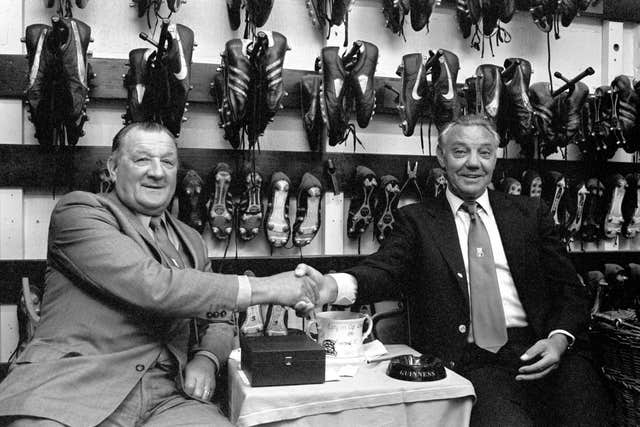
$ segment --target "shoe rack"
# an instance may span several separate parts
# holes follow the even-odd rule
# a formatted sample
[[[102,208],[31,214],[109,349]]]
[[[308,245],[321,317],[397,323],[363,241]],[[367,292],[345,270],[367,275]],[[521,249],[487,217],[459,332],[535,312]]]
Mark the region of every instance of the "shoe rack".
[[[481,59],[479,53],[468,48],[468,43],[447,26],[454,25],[455,0],[444,0],[432,20],[431,33],[410,34],[406,43],[386,30],[380,14],[381,0],[358,0],[355,7],[359,9],[350,22],[349,40],[370,40],[382,48],[375,84],[377,98],[376,115],[369,129],[363,131],[365,147],[353,152],[351,142],[319,152],[306,150],[288,151],[273,143],[259,153],[256,166],[267,173],[278,170],[286,171],[296,189],[304,172],[311,172],[322,180],[326,190],[332,186],[325,169],[327,160],[332,159],[336,167],[336,177],[344,194],[344,209],[355,189],[352,182],[356,165],[366,165],[380,175],[393,172],[402,182],[407,162],[419,161],[418,182],[425,183],[429,170],[438,164],[426,145],[423,153],[415,136],[410,140],[403,137],[398,125],[393,92],[385,89],[385,84],[399,89],[400,81],[394,74],[403,54],[418,51],[426,55],[429,49],[448,48],[460,55],[463,69],[458,81],[472,74],[474,67],[483,62],[501,63],[505,56],[532,56],[539,71],[531,82],[546,79],[546,51],[522,38],[514,40],[510,51],[503,47],[496,50],[496,58]],[[124,112],[126,92],[122,84],[122,75],[127,70],[125,54],[130,48],[145,46],[130,28],[135,12],[124,5],[105,5],[95,0],[77,17],[94,26],[95,50],[100,53],[88,59],[96,76],[90,96],[88,134],[73,151],[71,156],[64,150],[49,151],[40,146],[26,143],[33,133],[33,125],[22,116],[21,135],[0,145],[0,186],[33,189],[61,194],[72,189],[95,191],[94,178],[98,161],[106,159],[109,153],[108,140],[120,124],[119,115]],[[209,87],[217,68],[218,54],[227,39],[241,36],[241,31],[230,35],[225,19],[214,16],[226,13],[224,2],[216,2],[206,7],[194,0],[173,17],[179,22],[193,27],[198,45],[192,68],[192,90],[189,96],[190,108],[200,112],[195,122],[208,129],[191,135],[215,137],[210,149],[205,141],[195,145],[191,139],[179,150],[183,168],[194,168],[204,179],[218,162],[226,162],[236,170],[243,158],[222,140],[222,130],[217,129],[218,115]],[[342,45],[343,37],[339,30],[328,41],[314,29],[310,29],[303,0],[276,0],[274,14],[266,28],[280,31],[292,40],[292,51],[287,54],[284,77],[287,93],[283,115],[294,126],[300,126],[299,83],[301,76],[312,72],[314,58],[324,45]],[[19,103],[26,85],[27,62],[18,41],[26,25],[36,22],[32,20],[33,11],[43,6],[26,4],[8,8],[7,17],[0,20],[8,30],[7,40],[14,40],[18,47],[4,50],[0,36],[0,101]],[[27,259],[0,260],[0,303],[15,301],[22,276],[28,275],[34,283],[42,283],[45,261]],[[512,158],[500,159],[496,173],[516,176],[532,167],[540,172],[559,170],[571,177],[584,177],[597,167],[579,162],[559,160],[528,161]],[[215,267],[223,263],[223,271],[234,272],[251,268],[258,276],[293,268],[301,258],[290,254],[269,257],[265,254],[213,261]],[[637,252],[571,253],[579,271],[610,262],[624,263]],[[344,252],[323,252],[337,255],[315,255],[304,259],[322,271],[339,270],[357,262],[361,257]],[[554,53],[558,68],[567,74],[584,69],[584,65],[593,65],[598,74],[603,69],[604,46],[594,63],[584,63],[586,58],[567,58],[570,47]],[[637,170],[632,163],[613,161],[599,166],[598,176],[606,176],[614,172],[626,174]],[[590,21],[575,29],[563,29],[563,37],[584,40],[582,32],[594,31]],[[516,24],[526,26],[527,36],[541,37],[525,11]],[[110,7],[118,12],[92,15],[90,20],[81,14]],[[602,19],[604,11],[584,15],[593,21]],[[234,180],[231,190],[234,195],[240,195],[239,180]],[[302,127],[286,134],[304,138]],[[379,147],[372,148],[369,137],[382,141]],[[399,145],[411,145],[415,149],[394,151]],[[265,134],[270,138],[277,133],[270,125]],[[96,128],[105,127],[98,144]],[[527,10],[526,2],[518,0],[520,10]],[[606,80],[597,74],[592,85]],[[599,36],[585,39],[590,43],[601,40]],[[114,20],[110,29],[105,26],[104,20]],[[606,23],[601,31],[611,33]],[[308,39],[295,37],[304,32]],[[113,30],[122,23],[122,32]],[[303,148],[306,143],[302,140],[296,143]]]

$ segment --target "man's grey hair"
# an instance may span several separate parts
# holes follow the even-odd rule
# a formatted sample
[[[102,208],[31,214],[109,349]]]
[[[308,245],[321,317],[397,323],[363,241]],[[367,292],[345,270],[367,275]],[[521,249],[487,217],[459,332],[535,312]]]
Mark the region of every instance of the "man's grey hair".
[[[155,122],[134,122],[122,128],[118,132],[114,137],[112,143],[112,154],[118,151],[121,147],[122,143],[127,135],[131,132],[135,130],[146,131],[151,132],[164,133],[170,137],[176,144],[175,136],[163,125]]]
[[[472,114],[468,115],[464,115],[446,125],[444,129],[440,133],[438,137],[438,145],[443,149],[449,133],[455,128],[459,126],[469,127],[472,126],[483,128],[487,130],[495,141],[496,145],[499,145],[500,137],[495,128],[495,126],[491,120],[485,116],[480,114]]]

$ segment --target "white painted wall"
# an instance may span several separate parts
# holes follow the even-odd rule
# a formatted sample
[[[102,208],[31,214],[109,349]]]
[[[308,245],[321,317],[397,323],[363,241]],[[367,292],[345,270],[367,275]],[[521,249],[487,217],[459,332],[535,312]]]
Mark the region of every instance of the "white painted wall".
[[[374,43],[381,49],[377,76],[393,76],[403,54],[415,52],[427,53],[429,49],[445,48],[456,53],[460,59],[459,83],[472,74],[480,63],[502,64],[507,57],[524,57],[532,62],[534,71],[532,82],[547,80],[547,37],[535,27],[528,13],[518,12],[511,23],[504,26],[514,38],[511,43],[497,47],[493,58],[487,44],[484,59],[460,36],[453,9],[437,8],[431,18],[430,32],[414,33],[406,22],[406,42],[386,29],[379,0],[359,0],[350,15],[349,40],[363,39]],[[638,24],[611,25],[592,18],[577,18],[570,28],[561,28],[561,39],[555,40],[551,37],[552,69],[571,77],[591,65],[597,73],[584,81],[592,88],[609,83],[608,77],[603,74],[603,63],[608,64],[612,56],[605,44],[614,42],[620,45],[617,67],[624,73],[638,77],[640,73],[640,43]],[[95,58],[127,58],[129,50],[146,45],[137,36],[140,31],[151,33],[144,19],[138,19],[135,9],[129,8],[126,0],[100,1],[92,0],[84,10],[74,9],[74,16],[90,25],[95,42],[89,47]],[[276,30],[286,35],[292,50],[287,53],[285,67],[295,69],[312,69],[314,60],[324,45],[342,45],[343,28],[334,29],[328,41],[312,26],[303,0],[277,0],[265,29]],[[226,40],[242,35],[243,25],[236,33],[230,30],[224,1],[190,0],[171,20],[187,25],[194,30],[198,46],[194,53],[194,62],[217,63]],[[46,220],[53,205],[53,197],[46,193],[30,191],[21,192],[23,240],[8,252],[0,244],[0,258],[44,258],[45,252]],[[0,22],[0,54],[25,53],[24,47],[19,40],[26,26],[33,23],[49,23],[54,9],[45,9],[41,0],[4,2]],[[421,155],[419,133],[408,139],[402,136],[396,116],[377,115],[368,128],[357,132],[365,144],[367,153]],[[217,113],[212,105],[192,105],[180,139],[181,146],[203,148],[229,148],[218,126]],[[278,114],[260,142],[264,150],[306,151],[308,147],[298,112],[289,109]],[[91,121],[85,126],[86,134],[78,144],[85,146],[108,146],[113,135],[121,126],[121,117],[126,104],[122,103],[90,103],[88,111]],[[0,114],[3,124],[0,144],[35,144],[32,125],[26,118],[25,110],[18,100],[0,100]],[[321,254],[325,252],[336,253],[335,242],[324,242],[324,236],[336,235],[331,230],[321,230],[314,242],[302,250],[303,256]],[[259,237],[252,242],[240,244],[238,251],[241,256],[269,256],[270,250],[263,237]],[[377,245],[370,230],[361,240],[361,253],[373,252]],[[212,256],[222,256],[225,245],[206,236]],[[357,244],[344,237],[343,254],[357,253]],[[272,255],[299,256],[298,249],[277,249]],[[613,29],[619,40],[605,38],[604,29]],[[326,151],[352,151],[352,145],[343,145]],[[620,152],[614,160],[629,161],[629,155]],[[404,171],[375,171],[381,174],[393,173],[402,178]],[[345,199],[343,207],[345,225],[349,201]],[[509,156],[517,155],[517,148],[509,146]],[[290,213],[293,218],[295,199],[291,197]],[[236,254],[233,242],[227,256]],[[329,224],[341,224],[333,217]],[[0,243],[6,230],[0,229]],[[570,159],[578,155],[571,149]],[[344,227],[333,225],[341,233]],[[357,152],[366,152],[358,146]]]

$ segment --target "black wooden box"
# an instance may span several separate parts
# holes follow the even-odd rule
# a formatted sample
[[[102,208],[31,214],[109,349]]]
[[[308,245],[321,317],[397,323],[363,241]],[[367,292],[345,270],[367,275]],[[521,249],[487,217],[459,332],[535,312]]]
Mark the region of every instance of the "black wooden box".
[[[252,386],[273,386],[323,383],[325,379],[325,350],[305,335],[295,334],[297,335],[244,337],[241,340],[241,366]]]

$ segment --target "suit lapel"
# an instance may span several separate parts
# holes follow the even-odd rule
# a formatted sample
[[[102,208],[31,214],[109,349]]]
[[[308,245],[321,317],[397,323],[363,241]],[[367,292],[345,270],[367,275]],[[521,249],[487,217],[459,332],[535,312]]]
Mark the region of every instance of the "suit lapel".
[[[521,212],[505,194],[496,192],[490,191],[489,196],[490,201],[508,263],[510,271],[516,284],[522,282],[519,280],[523,271],[523,262],[526,257],[526,242],[525,242],[522,228],[523,220]]]
[[[427,225],[430,229],[435,245],[437,246],[456,278],[461,289],[467,301],[469,297],[465,271],[465,267],[454,217],[446,197],[442,197],[437,199],[431,199],[431,203],[427,205],[427,211],[431,216],[427,222]]]
[[[108,193],[106,197],[109,201],[117,207],[135,231],[153,251],[155,258],[160,261],[162,260],[161,252],[151,234],[136,215],[118,199],[118,198],[114,190],[114,192]]]

